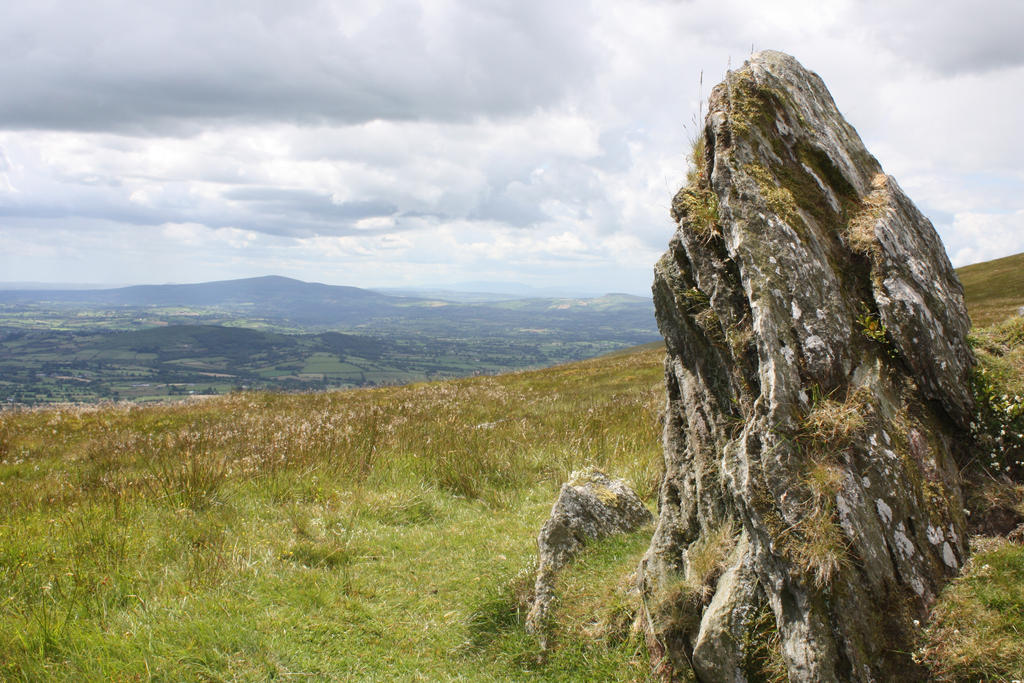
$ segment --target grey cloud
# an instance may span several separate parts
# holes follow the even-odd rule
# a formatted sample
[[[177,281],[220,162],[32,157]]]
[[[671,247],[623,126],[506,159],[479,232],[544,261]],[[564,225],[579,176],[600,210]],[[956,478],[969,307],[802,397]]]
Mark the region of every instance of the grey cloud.
[[[751,43],[790,50],[825,77],[842,106],[858,106],[890,149],[948,171],[948,178],[921,183],[919,191],[948,213],[929,212],[938,223],[953,226],[964,209],[1019,210],[1020,182],[965,178],[958,168],[1012,168],[1013,144],[1005,138],[1017,109],[1013,65],[1022,62],[1013,31],[1024,22],[1024,6],[988,0],[962,7],[939,0],[892,0],[883,4],[852,0],[792,18],[745,0],[614,2],[599,0],[476,0],[284,3],[279,0],[105,0],[101,3],[59,1],[8,4],[0,28],[0,143],[0,239],[11,271],[31,259],[16,252],[57,232],[70,254],[101,242],[95,234],[77,243],[69,236],[89,225],[109,227],[113,255],[122,245],[171,264],[155,234],[187,236],[189,268],[202,261],[233,269],[263,249],[271,262],[320,247],[301,244],[294,237],[392,234],[407,249],[403,259],[490,272],[526,272],[533,260],[546,262],[535,271],[556,280],[607,252],[615,256],[592,271],[602,284],[612,272],[649,283],[650,265],[672,235],[668,204],[685,175],[687,122],[728,65],[739,66]],[[200,230],[154,230],[165,223],[189,223],[261,233],[217,240]],[[394,257],[376,254],[375,240],[357,240],[349,265]],[[492,233],[525,245],[514,253],[486,248]],[[964,103],[991,93],[999,119]],[[973,154],[972,164],[952,165],[938,156],[944,143],[958,159]],[[133,136],[192,135],[190,140],[142,139]],[[977,135],[942,136],[951,126]],[[986,78],[946,78],[984,70]],[[909,192],[914,176],[896,172]],[[104,253],[94,259],[112,263],[121,258]]]
[[[356,220],[373,217],[392,216],[399,210],[394,203],[378,200],[364,200],[341,202],[334,202],[330,195],[311,191],[274,188],[246,187],[228,190],[222,195],[225,199],[247,203],[254,212],[293,216],[297,214],[326,219],[337,219]]]
[[[865,17],[876,26],[874,31],[882,43],[909,61],[919,63],[939,73],[950,75],[977,73],[1024,65],[1024,43],[1020,37],[1024,25],[1024,4],[1017,0],[973,0],[969,3],[958,0],[932,0],[925,2],[914,0],[895,0],[882,4],[871,2],[862,6]]]
[[[539,204],[543,198],[542,194],[522,183],[510,183],[499,190],[490,192],[477,206],[474,210],[470,212],[468,217],[475,220],[491,220],[518,227],[526,227],[540,222],[547,218],[546,214],[540,209]]]
[[[633,157],[630,152],[629,143],[639,138],[634,132],[622,127],[617,127],[602,132],[600,139],[601,155],[593,160],[594,165],[608,172],[623,172],[628,170],[633,162]]]
[[[393,204],[377,201],[358,201],[333,204],[328,197],[311,192],[271,191],[258,188],[231,191],[232,198],[243,201],[242,207],[232,207],[220,202],[208,202],[199,206],[174,200],[151,206],[134,204],[119,196],[101,195],[82,195],[60,202],[37,198],[0,201],[0,217],[4,218],[4,228],[14,228],[21,222],[33,225],[35,230],[46,229],[47,225],[37,221],[49,221],[52,229],[64,228],[69,221],[75,224],[93,220],[139,226],[154,226],[170,223],[198,223],[211,228],[235,228],[254,231],[274,236],[307,237],[318,235],[362,235],[394,232],[397,228],[365,229],[354,224],[362,218],[393,215],[397,209]]]
[[[35,219],[60,220],[52,228],[59,229],[64,228],[67,220],[73,221],[95,219],[117,223],[137,225],[156,225],[168,222],[186,222],[190,219],[185,214],[165,208],[157,209],[136,206],[126,203],[98,200],[79,202],[74,205],[64,202],[32,200],[18,203],[9,202],[0,204],[0,216],[12,219]],[[16,227],[17,221],[5,221],[4,228]]]
[[[211,120],[353,123],[376,119],[472,120],[476,116],[501,116],[525,112],[559,101],[574,86],[590,78],[595,59],[585,31],[574,30],[588,16],[585,1],[500,3],[463,0],[441,15],[437,7],[409,2],[382,3],[372,16],[358,20],[340,3],[289,4],[273,3],[146,2],[23,4],[6,8],[0,43],[0,127],[22,129],[107,130],[137,134],[194,132]]]
[[[543,173],[538,176],[524,175],[510,179],[499,170],[492,169],[488,177],[489,189],[466,215],[473,220],[491,220],[522,228],[529,227],[548,221],[578,221],[599,214],[618,213],[610,210],[606,189],[602,187],[597,171],[606,160],[602,158],[584,161],[564,158],[535,159],[543,164]],[[570,215],[552,216],[542,206],[547,202],[556,202],[563,213]]]

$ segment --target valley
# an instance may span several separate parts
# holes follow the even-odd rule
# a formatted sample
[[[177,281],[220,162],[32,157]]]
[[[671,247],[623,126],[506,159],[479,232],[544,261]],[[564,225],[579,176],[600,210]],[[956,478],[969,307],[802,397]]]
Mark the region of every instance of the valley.
[[[615,349],[659,340],[650,302],[627,294],[588,299],[504,299],[464,302],[387,295],[356,288],[310,284],[284,278],[268,277],[197,285],[172,285],[77,291],[0,291],[0,404],[23,405],[110,400],[152,401],[187,396],[223,394],[241,388],[304,391],[396,384],[541,367],[588,358]]]

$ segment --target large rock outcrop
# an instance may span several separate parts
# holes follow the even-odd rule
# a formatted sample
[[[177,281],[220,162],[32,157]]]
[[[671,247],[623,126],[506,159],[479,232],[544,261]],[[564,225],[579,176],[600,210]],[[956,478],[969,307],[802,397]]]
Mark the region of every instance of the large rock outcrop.
[[[714,89],[689,182],[674,198],[672,210],[679,228],[655,270],[654,293],[658,322],[667,344],[666,377],[668,399],[658,525],[639,572],[649,644],[660,673],[673,680],[744,681],[788,676],[793,681],[913,680],[924,675],[910,658],[916,623],[945,582],[957,572],[967,553],[962,495],[955,457],[973,408],[968,376],[974,360],[965,340],[969,325],[961,288],[934,228],[865,148],[857,133],[841,116],[821,79],[785,54],[761,51]]]

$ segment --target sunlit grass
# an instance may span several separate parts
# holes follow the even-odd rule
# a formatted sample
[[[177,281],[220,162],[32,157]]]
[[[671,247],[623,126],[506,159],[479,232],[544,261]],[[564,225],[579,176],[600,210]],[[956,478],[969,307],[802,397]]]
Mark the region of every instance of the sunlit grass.
[[[539,371],[390,388],[302,395],[243,393],[193,403],[148,407],[117,406],[34,410],[0,416],[0,679],[263,679],[294,676],[357,680],[514,679],[536,677],[571,680],[636,669],[636,644],[597,636],[570,638],[541,660],[534,643],[515,621],[481,641],[480,616],[534,556],[536,534],[560,484],[572,470],[592,464],[631,481],[650,502],[661,472],[657,413],[663,402],[661,351],[649,350]],[[635,566],[638,540],[606,562],[607,583]]]
[[[975,326],[989,326],[1019,314],[1019,309],[1024,306],[1024,254],[1017,254],[986,262],[957,268],[956,272],[964,287],[966,301],[971,319]]]
[[[962,575],[947,588],[935,609],[924,636],[925,645],[917,656],[928,663],[936,680],[949,681],[982,680],[1007,681],[1024,679],[1024,547],[998,539],[981,539]]]

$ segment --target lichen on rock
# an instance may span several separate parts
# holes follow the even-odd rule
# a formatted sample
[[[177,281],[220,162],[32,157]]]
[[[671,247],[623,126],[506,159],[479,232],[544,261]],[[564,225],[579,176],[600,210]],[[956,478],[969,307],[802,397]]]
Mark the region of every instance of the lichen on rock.
[[[787,55],[769,51],[758,53],[713,90],[703,131],[702,168],[672,202],[678,229],[655,269],[654,300],[666,347],[667,414],[663,440],[665,464],[657,526],[639,573],[650,650],[658,670],[671,680],[738,681],[771,679],[764,667],[783,664],[791,681],[912,679],[921,673],[910,657],[915,623],[966,558],[966,526],[956,456],[974,407],[968,377],[974,360],[965,339],[969,326],[962,290],[934,228],[879,165],[838,110],[821,79]],[[764,642],[778,643],[778,652],[765,653]]]

